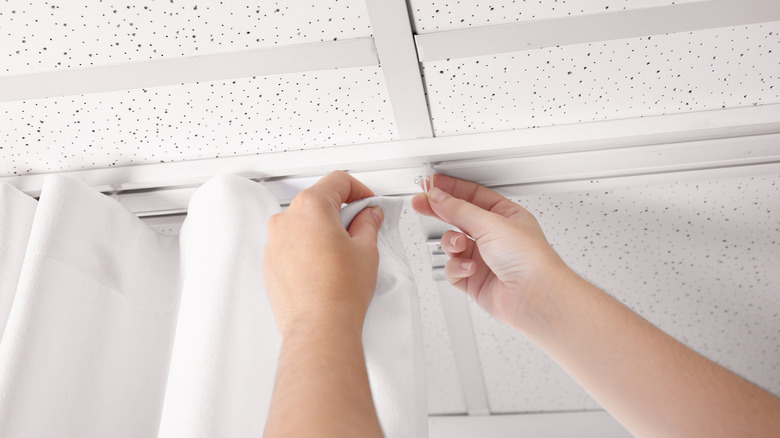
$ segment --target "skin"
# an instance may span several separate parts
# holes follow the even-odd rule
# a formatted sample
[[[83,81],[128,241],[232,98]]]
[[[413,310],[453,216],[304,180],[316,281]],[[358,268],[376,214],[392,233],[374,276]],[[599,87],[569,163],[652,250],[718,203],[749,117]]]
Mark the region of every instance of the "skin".
[[[365,185],[343,172],[333,172],[296,196],[287,210],[272,217],[269,223],[269,240],[265,252],[264,280],[282,339],[276,381],[264,437],[383,437],[369,386],[362,344],[362,326],[375,287],[379,259],[376,241],[383,214],[379,207],[363,210],[355,217],[348,230],[343,229],[338,216],[341,204],[375,195]]]
[[[447,280],[475,300],[481,308],[534,341],[633,434],[639,437],[753,437],[776,436],[780,430],[780,399],[684,346],[572,271],[550,246],[534,216],[525,209],[481,185],[436,174],[431,192],[413,197],[414,210],[458,227],[463,232],[449,231],[442,237],[442,247],[450,257],[445,269]],[[369,190],[347,175],[339,172],[323,179],[269,225],[271,234],[266,256],[266,274],[269,294],[284,340],[266,436],[381,436],[368,385],[359,334],[376,280],[376,223],[367,209],[357,216],[348,233],[338,223],[339,204],[372,195]],[[311,267],[304,273],[297,266]]]

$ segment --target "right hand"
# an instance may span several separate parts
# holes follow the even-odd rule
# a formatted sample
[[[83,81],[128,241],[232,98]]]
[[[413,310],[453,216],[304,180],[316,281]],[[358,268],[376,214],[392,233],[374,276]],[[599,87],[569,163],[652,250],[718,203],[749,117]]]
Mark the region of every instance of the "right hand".
[[[432,189],[426,194],[417,194],[412,201],[413,208],[421,214],[435,217],[464,231],[446,231],[441,240],[442,249],[451,257],[445,267],[445,276],[449,282],[472,297],[478,305],[498,320],[523,331],[535,319],[543,317],[550,295],[565,282],[579,278],[565,264],[547,241],[539,224],[533,215],[522,207],[486,187],[467,181],[442,175],[435,175]]]
[[[366,208],[355,216],[347,230],[341,223],[339,217],[340,205],[375,195],[370,189],[350,175],[341,171],[335,171],[324,177],[311,187],[298,193],[284,212],[274,215],[268,223],[269,239],[265,249],[264,266],[264,279],[276,321],[283,337],[300,331],[301,326],[314,326],[322,330],[336,326],[347,328],[350,333],[360,336],[366,313],[372,298],[376,284],[379,255],[377,247],[377,235],[384,217],[380,207]]]

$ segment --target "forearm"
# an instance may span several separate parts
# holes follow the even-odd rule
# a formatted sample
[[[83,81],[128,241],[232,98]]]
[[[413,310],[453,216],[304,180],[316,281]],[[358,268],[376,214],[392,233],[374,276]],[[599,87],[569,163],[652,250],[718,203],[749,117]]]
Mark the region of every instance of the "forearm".
[[[265,438],[288,437],[381,437],[382,433],[374,407],[366,369],[360,331],[338,322],[313,323],[305,327],[297,327],[284,337],[280,354],[275,387],[265,433]]]
[[[544,317],[529,318],[533,323],[525,326],[523,331],[575,378],[593,397],[636,436],[770,436],[780,431],[780,399],[694,352],[666,334],[599,289],[572,274],[542,305]]]

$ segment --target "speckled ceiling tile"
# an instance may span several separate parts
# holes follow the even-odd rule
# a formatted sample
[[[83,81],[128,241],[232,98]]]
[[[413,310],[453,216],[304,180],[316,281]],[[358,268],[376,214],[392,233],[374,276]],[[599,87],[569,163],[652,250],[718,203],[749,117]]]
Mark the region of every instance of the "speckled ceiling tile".
[[[392,110],[388,100],[383,76],[379,67],[363,67],[168,86],[93,94],[0,103],[0,176],[85,169],[219,157],[393,140],[397,137]]]
[[[309,2],[289,1],[263,1],[236,0],[213,2],[199,2],[195,0],[162,0],[139,3],[112,1],[39,1],[3,0],[0,9],[0,74],[19,74],[37,71],[76,68],[143,60],[207,54],[279,45],[295,44],[372,36],[365,4],[362,0],[338,0]]]
[[[424,74],[434,127],[437,135],[512,129],[725,108],[780,103],[780,21],[762,24],[557,47],[502,54],[423,63]]]
[[[622,188],[610,190],[523,197],[516,200],[537,216],[550,241],[566,262],[582,275],[670,334],[699,352],[776,394],[780,394],[780,292],[780,175]],[[547,410],[591,409],[597,406],[557,365],[513,330],[493,320],[474,305],[472,314],[492,410],[496,412],[521,412]]]

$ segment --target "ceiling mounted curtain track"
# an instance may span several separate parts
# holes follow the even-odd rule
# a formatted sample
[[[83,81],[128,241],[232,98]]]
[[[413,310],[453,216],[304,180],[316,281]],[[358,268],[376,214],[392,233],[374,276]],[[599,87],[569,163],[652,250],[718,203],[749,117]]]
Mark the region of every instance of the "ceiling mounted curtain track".
[[[614,120],[509,131],[494,132],[243,156],[64,172],[103,192],[113,193],[132,211],[142,216],[184,213],[194,188],[217,174],[235,174],[264,182],[283,203],[333,169],[347,170],[370,186],[377,194],[391,196],[419,192],[413,180],[423,173],[427,164],[432,164],[436,172],[473,180],[511,194],[545,191],[578,190],[643,181],[676,181],[685,173],[707,178],[780,172],[780,105],[759,106],[620,120]],[[0,178],[34,197],[40,192],[45,173]]]

